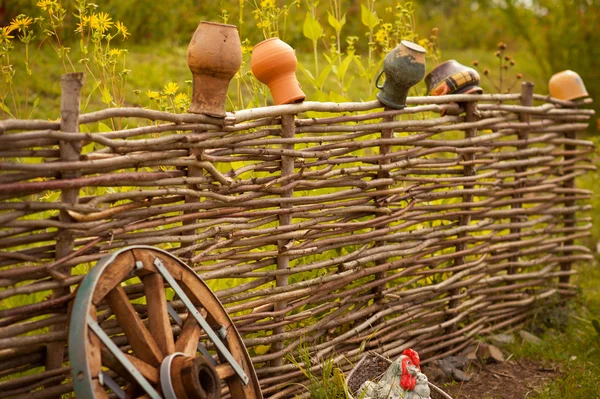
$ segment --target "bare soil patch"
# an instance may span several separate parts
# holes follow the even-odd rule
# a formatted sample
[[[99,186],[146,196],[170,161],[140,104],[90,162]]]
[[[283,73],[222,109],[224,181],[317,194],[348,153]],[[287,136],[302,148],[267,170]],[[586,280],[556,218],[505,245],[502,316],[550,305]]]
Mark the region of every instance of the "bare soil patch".
[[[551,364],[537,362],[527,359],[521,359],[498,363],[489,363],[481,367],[474,361],[470,366],[467,372],[471,379],[467,382],[460,382],[446,383],[430,379],[434,383],[455,399],[513,399],[530,398],[547,383],[552,380],[559,378],[561,374],[559,369]],[[432,390],[431,399],[443,399],[443,397]]]

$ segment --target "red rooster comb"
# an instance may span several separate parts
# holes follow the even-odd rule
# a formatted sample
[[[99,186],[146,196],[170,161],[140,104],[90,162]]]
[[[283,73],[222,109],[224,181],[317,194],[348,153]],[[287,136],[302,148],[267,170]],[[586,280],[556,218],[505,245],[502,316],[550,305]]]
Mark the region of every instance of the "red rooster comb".
[[[410,358],[411,360],[418,368],[420,371],[420,359],[418,353],[414,350],[410,348],[403,350],[402,354]]]

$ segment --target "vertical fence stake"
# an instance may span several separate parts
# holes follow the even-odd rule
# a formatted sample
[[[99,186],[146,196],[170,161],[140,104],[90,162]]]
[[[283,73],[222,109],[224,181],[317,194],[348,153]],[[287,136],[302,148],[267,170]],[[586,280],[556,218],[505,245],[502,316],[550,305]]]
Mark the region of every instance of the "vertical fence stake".
[[[190,178],[202,176],[203,170],[196,166],[188,166],[186,176]],[[194,266],[191,260],[194,256],[194,250],[190,250],[185,252],[181,252],[180,256],[185,262],[189,257],[188,265],[193,268]],[[191,203],[196,203],[200,202],[200,198],[196,196],[186,195],[184,201],[186,204]],[[188,152],[189,156],[200,156],[202,149],[192,148]],[[192,219],[182,221],[182,226],[192,225],[197,223],[198,219]],[[194,242],[181,242],[180,247],[181,248],[192,246],[196,243]],[[188,184],[186,188],[193,190],[197,190],[196,184]],[[184,233],[181,235],[196,235],[196,229]],[[184,215],[196,212],[198,210],[190,210],[188,211],[184,211]],[[194,131],[191,135],[202,133],[199,131]]]
[[[60,130],[64,132],[79,132],[80,95],[83,83],[83,73],[69,73],[61,76],[61,117]],[[46,370],[62,368],[63,364],[65,341],[51,342],[46,346]],[[66,229],[60,229],[56,239],[55,256],[56,261],[70,254],[74,247],[74,239],[70,230]],[[60,153],[62,162],[68,162],[79,161],[82,146],[82,142],[64,141],[60,140]],[[61,202],[69,204],[76,204],[80,188],[61,189]],[[71,294],[69,287],[52,289],[52,299]],[[61,179],[77,178],[82,174],[78,171],[65,171],[60,174]],[[64,223],[74,222],[65,209],[59,212],[59,221]],[[61,323],[50,327],[50,331],[59,331],[67,329],[67,323]],[[71,268],[68,266],[58,268],[56,272],[70,276]]]
[[[465,177],[474,176],[476,172],[473,163],[474,157],[474,153],[463,153],[462,158],[464,163],[463,168],[463,174]],[[477,115],[478,109],[477,102],[470,101],[465,104],[466,123],[477,121]],[[462,240],[468,236],[468,232],[461,232],[456,235],[459,241],[456,245],[455,251],[458,253],[465,251],[467,248],[467,243]],[[454,317],[450,312],[461,304],[459,299],[451,299],[448,304],[449,313],[447,319]],[[471,221],[471,214],[460,215],[459,222],[459,226],[468,226]],[[477,136],[477,127],[465,129],[465,138],[469,139]],[[460,255],[454,258],[454,266],[462,265],[466,263],[466,259],[465,255]],[[462,203],[469,203],[473,201],[473,195],[469,193],[465,193],[462,199]],[[463,184],[463,190],[472,189],[476,184],[470,181]],[[456,329],[456,325],[452,324],[446,329],[446,333],[453,333]],[[460,293],[458,289],[450,290],[450,296],[454,296]],[[461,212],[468,212],[471,208],[466,209],[461,207]]]
[[[521,86],[521,106],[530,107],[533,105],[533,100],[534,84],[531,82],[523,82]],[[523,166],[516,166],[515,171],[516,175],[514,180],[515,186],[517,190],[525,187],[525,183],[526,177],[521,175],[528,169]],[[527,141],[529,138],[529,128],[521,128],[518,132],[518,139],[520,143],[516,147],[519,152],[527,148]],[[514,264],[518,263],[519,259],[518,253],[519,249],[514,249],[515,255],[509,257],[509,263],[513,265],[508,267],[508,274],[516,274],[517,268]],[[529,124],[531,120],[531,114],[522,111],[519,115],[519,122]],[[511,225],[517,224],[522,220],[521,215],[516,215],[511,217]],[[510,227],[510,234],[518,235],[522,230],[517,227]],[[511,209],[522,209],[522,202],[516,202],[511,205]],[[514,199],[523,199],[523,194],[518,192],[512,195]],[[518,161],[526,157],[518,156]],[[519,241],[519,238],[515,238],[514,241]]]
[[[289,255],[286,255],[287,250],[288,240],[278,240],[277,270],[287,270],[289,267]],[[295,137],[295,115],[282,115],[281,119],[282,131],[282,138],[287,138],[291,139]],[[293,156],[281,155],[281,176],[288,176],[294,174],[295,160]],[[283,213],[279,215],[279,226],[285,226],[290,225],[292,221],[292,217],[290,213]],[[278,275],[276,277],[276,287],[288,286],[288,275]],[[271,352],[275,352],[280,351],[283,347],[284,342],[283,340],[272,343]],[[284,301],[279,301],[274,304],[274,310],[278,311],[285,308],[288,304]],[[293,189],[289,189],[281,194],[281,198],[289,198],[293,197]],[[283,363],[283,358],[277,358],[271,362],[271,366],[281,366]],[[284,326],[273,328],[273,335],[284,333]],[[287,150],[294,150],[294,144],[282,144],[282,149]],[[281,209],[288,209],[293,208],[291,204],[284,203],[280,205]],[[276,320],[281,320],[284,318],[279,316]]]
[[[381,301],[383,298],[382,293],[385,288],[385,282],[384,284],[375,286],[372,291],[375,296],[375,301]],[[391,144],[380,144],[379,149],[379,155],[388,155],[391,151]],[[394,129],[381,129],[381,139],[389,139],[393,138]],[[376,177],[385,179],[390,177],[389,171],[379,170]],[[375,280],[384,280],[385,276],[385,272],[377,272],[374,277]],[[392,161],[388,158],[378,160],[378,164],[381,166],[387,165]],[[391,122],[395,120],[395,116],[384,116],[382,119],[383,122]],[[375,261],[376,266],[387,263],[388,259],[379,259]],[[385,199],[380,197],[375,197],[377,206],[384,206],[386,205],[380,202]],[[387,190],[389,186],[379,186],[376,190]],[[386,241],[380,241],[375,245],[380,246],[386,245]],[[394,109],[387,106],[383,109],[387,111]],[[386,229],[388,225],[384,225],[378,228]]]
[[[564,204],[565,208],[574,208],[577,202],[573,199],[575,186],[575,177],[570,177],[563,182],[563,188],[565,189],[564,198]],[[564,149],[565,153],[564,160],[563,174],[567,174],[574,170],[574,164],[576,145],[569,143],[564,143]],[[568,248],[562,251],[562,254],[565,259],[560,264],[561,271],[565,272],[571,270],[572,266],[572,260],[567,259],[573,255],[572,246],[575,244],[574,239],[568,239],[563,242],[562,246]],[[572,229],[576,226],[576,211],[570,211],[563,214],[563,227],[565,230],[564,235],[567,236],[572,233]],[[559,276],[559,287],[568,284],[570,280],[570,274]],[[571,140],[575,140],[578,134],[572,130],[565,133],[565,138]]]

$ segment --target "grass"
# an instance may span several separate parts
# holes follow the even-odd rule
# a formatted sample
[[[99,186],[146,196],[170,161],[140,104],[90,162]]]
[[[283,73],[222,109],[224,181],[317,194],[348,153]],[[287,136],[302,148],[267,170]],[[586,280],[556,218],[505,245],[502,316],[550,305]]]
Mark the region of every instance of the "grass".
[[[593,327],[600,319],[600,258],[595,262],[580,266],[578,270],[579,274],[574,278],[574,282],[580,287],[580,295],[566,306],[553,308],[537,315],[528,328],[532,330],[544,330],[540,337],[544,340],[540,345],[528,344],[513,345],[509,350],[518,358],[527,358],[547,361],[559,366],[562,373],[560,378],[551,382],[545,386],[535,398],[540,399],[556,399],[560,398],[579,399],[596,398],[600,397],[600,325]]]
[[[186,47],[173,46],[169,43],[164,42],[157,45],[139,45],[131,46],[127,58],[127,65],[131,70],[128,79],[127,90],[125,94],[126,106],[151,106],[150,100],[145,94],[147,90],[161,90],[168,82],[176,82],[185,92],[189,85],[186,81],[192,78],[186,62]],[[48,47],[44,47],[37,52],[36,61],[39,65],[44,65],[44,73],[34,73],[29,79],[30,90],[27,107],[31,108],[36,98],[40,99],[39,104],[33,114],[22,114],[20,118],[49,119],[57,119],[60,115],[60,77],[65,71],[57,61],[55,53]],[[87,108],[82,108],[82,112],[89,112],[106,108],[102,102],[98,93],[94,93]],[[18,69],[14,79],[17,87],[22,88],[27,85],[27,79],[23,69]],[[87,78],[84,85],[82,105],[94,86],[91,78]],[[12,57],[14,66],[22,65],[25,55],[16,51]],[[77,55],[74,49],[72,58],[76,59]],[[21,98],[24,103],[24,93],[21,93]]]
[[[168,42],[162,42],[151,45],[127,43],[128,51],[126,58],[126,65],[131,71],[128,77],[125,105],[130,106],[138,106],[149,107],[153,105],[145,93],[149,90],[160,91],[169,82],[176,82],[183,92],[191,92],[190,80],[192,76],[187,66],[186,57],[187,46],[178,45]],[[56,54],[47,46],[36,52],[37,66],[44,65],[44,73],[34,73],[29,79],[30,92],[28,98],[28,110],[30,110],[36,98],[41,99],[33,114],[21,112],[21,118],[54,119],[59,118],[60,108],[60,77],[64,70],[56,59]],[[492,77],[497,76],[497,59],[492,52],[480,50],[443,50],[443,60],[454,59],[465,65],[471,66],[473,60],[478,60],[480,72],[489,67]],[[547,93],[547,84],[530,53],[520,50],[513,55],[518,64],[510,71],[510,83],[514,82],[513,76],[518,72],[524,73],[524,80],[532,80],[536,85],[536,93]],[[371,100],[375,92],[369,97],[365,97],[365,84],[359,79],[354,79],[361,84],[350,85],[347,97],[352,101]],[[297,76],[309,100],[317,101],[318,95],[305,74],[298,70]],[[88,112],[105,108],[97,92],[92,96],[88,107],[81,111]],[[26,87],[27,81],[23,68],[17,68],[15,79],[16,87]],[[302,64],[309,66],[312,62],[312,54],[298,51],[297,56]],[[325,81],[324,92],[335,92],[340,89],[335,81]],[[425,85],[422,81],[410,92],[410,96],[423,95],[425,91]],[[22,65],[25,55],[16,51],[12,57],[14,66]],[[491,83],[482,75],[482,86],[487,93],[495,92]],[[87,79],[83,96],[89,95],[93,85],[92,79]],[[235,97],[235,84],[232,80],[229,95]],[[77,59],[77,50],[73,49],[71,58]],[[520,91],[518,81],[513,88],[513,92]],[[428,72],[435,66],[430,63],[426,66]],[[33,65],[33,70],[40,70]],[[228,110],[232,110],[229,103]],[[23,92],[20,97],[25,97]]]
[[[320,370],[316,372],[311,369],[317,364],[315,360],[311,358],[309,345],[303,343],[297,350],[298,360],[292,355],[288,356],[288,360],[297,367],[301,371],[308,381],[307,385],[299,384],[302,388],[303,392],[309,392],[312,399],[343,399],[347,398],[347,388],[345,378],[343,372],[335,366],[333,358],[327,358],[320,361]]]

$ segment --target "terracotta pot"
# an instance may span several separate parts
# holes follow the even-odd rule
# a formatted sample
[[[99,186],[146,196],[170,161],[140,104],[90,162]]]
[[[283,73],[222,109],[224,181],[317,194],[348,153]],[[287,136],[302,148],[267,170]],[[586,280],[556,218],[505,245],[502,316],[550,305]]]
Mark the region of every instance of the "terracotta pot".
[[[580,98],[589,96],[589,95],[580,76],[575,72],[570,70],[566,70],[561,72],[554,74],[549,81],[549,92],[552,97],[563,100],[574,100]]]
[[[241,46],[237,26],[210,22],[202,21],[197,28],[189,44],[187,54],[187,62],[193,76],[193,89],[191,105],[187,112],[205,114],[217,117],[225,117],[225,104],[229,83],[240,67],[242,59]]]
[[[403,40],[399,45],[386,55],[383,66],[383,70],[379,75],[376,81],[376,87],[382,90],[376,95],[381,103],[389,107],[397,109],[402,109],[406,107],[406,100],[409,89],[423,79],[425,72],[425,56],[426,50],[422,47],[410,41]],[[386,77],[385,83],[380,87],[379,80],[384,73]]]
[[[293,48],[278,38],[271,38],[258,43],[253,50],[251,60],[251,70],[257,79],[268,86],[270,90],[276,105],[303,102],[306,97],[296,77],[297,59]]]
[[[427,86],[427,91],[428,95],[435,96],[450,94],[480,94],[484,91],[478,86],[480,82],[480,76],[477,71],[472,68],[463,65],[454,60],[449,60],[435,67],[425,78],[425,82]]]

